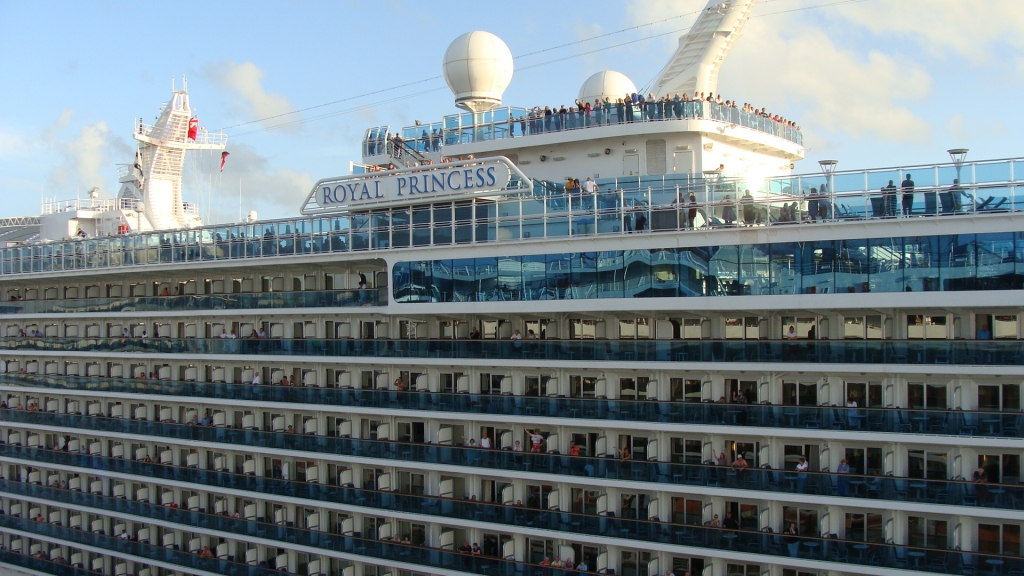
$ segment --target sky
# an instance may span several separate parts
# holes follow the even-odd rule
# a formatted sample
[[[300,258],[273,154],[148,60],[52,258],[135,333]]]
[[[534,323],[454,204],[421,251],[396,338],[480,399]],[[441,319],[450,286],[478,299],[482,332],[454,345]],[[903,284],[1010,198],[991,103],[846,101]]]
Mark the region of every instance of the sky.
[[[623,72],[640,88],[653,80],[707,0],[645,0],[567,4],[567,10],[543,1],[522,0],[512,5],[464,1],[292,2],[111,2],[0,1],[0,217],[37,215],[41,198],[72,199],[98,186],[104,198],[117,194],[116,164],[134,161],[133,119],[153,120],[170,94],[172,77],[187,76],[191,103],[207,130],[226,129],[230,157],[223,173],[216,172],[213,153],[193,154],[186,166],[185,200],[197,202],[207,222],[237,221],[239,212],[257,211],[260,218],[294,217],[316,179],[348,174],[350,161],[360,160],[360,140],[367,127],[383,125],[399,128],[458,112],[441,74],[443,55],[450,41],[470,30],[486,30],[503,38],[514,56],[516,70],[503,102],[510,106],[571,105],[586,77],[603,69]],[[967,147],[974,160],[1023,156],[1024,115],[1017,113],[1024,82],[1024,0],[761,0],[721,70],[719,93],[794,119],[805,131],[806,159],[797,164],[797,173],[818,172],[817,159],[839,159],[839,170],[948,161],[947,148]]]

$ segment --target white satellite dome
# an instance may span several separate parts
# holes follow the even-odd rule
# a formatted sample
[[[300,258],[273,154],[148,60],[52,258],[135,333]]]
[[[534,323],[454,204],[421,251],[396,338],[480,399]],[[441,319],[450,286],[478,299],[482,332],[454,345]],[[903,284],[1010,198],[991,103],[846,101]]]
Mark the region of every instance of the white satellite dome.
[[[605,96],[613,102],[627,94],[636,93],[636,88],[633,82],[624,74],[614,71],[601,71],[590,76],[583,84],[579,93],[579,99],[584,102],[592,102]]]
[[[453,41],[445,53],[443,69],[446,81],[455,96],[455,102],[458,107],[474,112],[481,112],[500,106],[502,94],[509,84],[513,74],[513,60],[510,50],[502,40],[493,34],[483,31],[473,31],[460,36]]]

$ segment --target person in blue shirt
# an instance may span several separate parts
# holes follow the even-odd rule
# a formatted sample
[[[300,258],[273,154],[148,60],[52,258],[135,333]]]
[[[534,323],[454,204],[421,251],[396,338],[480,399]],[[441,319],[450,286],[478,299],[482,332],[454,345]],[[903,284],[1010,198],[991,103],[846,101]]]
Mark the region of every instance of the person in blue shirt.
[[[983,321],[979,324],[976,334],[976,340],[988,340],[992,338],[991,330],[990,332],[987,322]]]

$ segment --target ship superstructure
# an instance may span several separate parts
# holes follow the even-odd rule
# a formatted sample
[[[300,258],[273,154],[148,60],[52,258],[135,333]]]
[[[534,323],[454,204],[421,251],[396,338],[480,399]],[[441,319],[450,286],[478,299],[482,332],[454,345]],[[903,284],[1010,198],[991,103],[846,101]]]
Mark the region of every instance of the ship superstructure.
[[[395,131],[386,126],[367,130],[358,171],[317,181],[295,218],[93,235],[0,247],[0,565],[31,574],[292,574],[325,576],[574,574],[760,576],[1020,573],[1024,491],[1021,487],[1024,278],[1024,158],[967,161],[965,149],[936,164],[846,171],[824,161],[821,172],[793,174],[806,148],[796,126],[712,101],[630,102],[555,118],[501,105],[504,52],[491,35],[477,31],[459,39],[445,56],[453,68],[480,61],[499,72],[447,74],[463,114]],[[587,80],[579,99],[630,88],[629,78],[607,71]],[[748,3],[712,3],[693,32],[704,35]]]

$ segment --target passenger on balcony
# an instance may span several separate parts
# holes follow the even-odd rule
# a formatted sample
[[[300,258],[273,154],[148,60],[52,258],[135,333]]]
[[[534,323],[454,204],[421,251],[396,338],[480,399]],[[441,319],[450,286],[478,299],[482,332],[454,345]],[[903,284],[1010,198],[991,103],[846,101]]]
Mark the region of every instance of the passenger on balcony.
[[[914,195],[914,190],[915,184],[911,178],[911,174],[907,173],[905,180],[901,183],[902,201],[902,213],[904,217],[908,217],[912,215],[913,211]]]
[[[991,331],[989,329],[987,322],[983,320],[980,324],[976,332],[976,340],[990,340],[992,337]]]
[[[798,493],[803,493],[805,490],[807,480],[809,465],[805,458],[801,456],[796,467],[797,475],[797,479],[796,488]]]
[[[847,459],[843,458],[836,470],[838,475],[837,482],[837,495],[844,496],[848,495],[849,489],[849,480],[848,476],[850,472],[850,468]]]
[[[744,472],[749,466],[749,465],[742,453],[739,453],[734,461],[731,466],[731,470],[736,474],[736,479],[738,483],[742,480]]]
[[[894,180],[889,180],[888,185],[882,187],[881,191],[883,196],[883,216],[886,218],[891,218],[896,216],[896,191],[897,189],[893,181]]]
[[[799,550],[800,540],[795,523],[790,523],[789,527],[784,532],[784,539],[790,556],[796,558]]]

